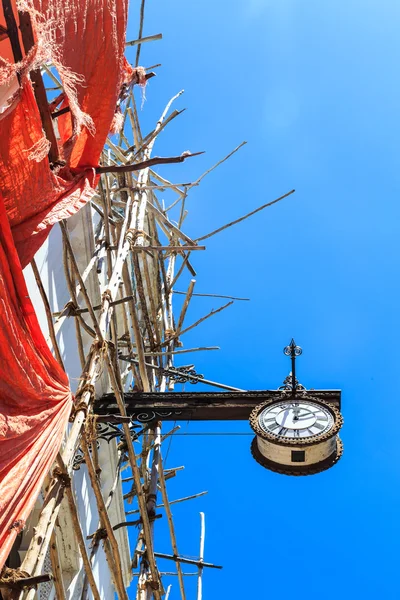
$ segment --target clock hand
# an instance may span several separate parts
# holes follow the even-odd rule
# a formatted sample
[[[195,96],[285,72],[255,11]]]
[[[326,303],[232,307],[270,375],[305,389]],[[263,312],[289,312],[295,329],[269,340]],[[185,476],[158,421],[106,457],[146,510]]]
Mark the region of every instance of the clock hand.
[[[281,426],[284,426],[285,423],[289,413],[289,409],[285,410],[285,412],[284,416],[282,420]]]
[[[311,416],[315,416],[313,412],[308,410],[306,410],[306,412],[301,415],[301,417],[297,420],[306,420],[310,418],[310,414]],[[304,418],[301,418],[302,417]]]
[[[305,417],[304,416],[311,414],[312,416],[313,412],[307,409],[303,409],[299,407],[295,413],[294,417],[293,418],[294,421],[304,420],[306,419],[301,419],[299,414],[301,410],[304,410],[306,412],[301,415],[301,416]],[[308,418],[307,416],[306,418]]]
[[[293,420],[297,420],[298,418],[299,413],[301,409],[300,408],[298,405],[294,404],[293,407],[293,411],[294,415]]]

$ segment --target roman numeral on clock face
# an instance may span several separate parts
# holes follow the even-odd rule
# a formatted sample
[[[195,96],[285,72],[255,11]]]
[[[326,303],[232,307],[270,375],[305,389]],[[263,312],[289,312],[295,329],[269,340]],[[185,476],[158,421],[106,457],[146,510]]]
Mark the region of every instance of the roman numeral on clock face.
[[[269,425],[268,427],[271,431],[275,431],[276,429],[280,428],[280,425],[275,422],[273,425]]]
[[[322,424],[317,421],[317,422],[314,423],[313,427],[314,427],[321,431],[324,429],[325,429],[325,425]]]
[[[323,421],[327,421],[328,419],[328,417],[321,411],[317,411],[313,414],[315,414],[318,420]]]

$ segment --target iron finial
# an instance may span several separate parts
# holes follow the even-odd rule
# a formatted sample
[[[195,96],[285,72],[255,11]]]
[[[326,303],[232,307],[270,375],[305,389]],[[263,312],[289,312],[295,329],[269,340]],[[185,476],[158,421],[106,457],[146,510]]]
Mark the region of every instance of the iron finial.
[[[290,345],[286,346],[283,351],[286,356],[300,356],[302,353],[302,348],[299,346],[297,346],[293,338],[291,339]]]
[[[296,378],[296,374],[295,365],[296,357],[302,355],[302,350],[300,346],[297,346],[293,338],[290,343],[291,344],[284,348],[284,354],[291,357],[291,361],[292,369],[290,376],[291,380],[291,386],[292,396],[295,396],[297,390],[299,385]],[[285,382],[286,384],[286,379]]]

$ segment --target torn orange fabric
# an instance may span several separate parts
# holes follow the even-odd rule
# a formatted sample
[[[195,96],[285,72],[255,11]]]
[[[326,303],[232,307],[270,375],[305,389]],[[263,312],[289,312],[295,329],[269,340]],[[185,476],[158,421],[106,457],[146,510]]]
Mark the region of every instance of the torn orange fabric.
[[[26,266],[45,239],[54,223],[76,212],[93,194],[97,181],[94,172],[113,120],[120,90],[131,70],[124,57],[127,10],[127,0],[89,0],[85,3],[78,0],[19,0],[18,7],[29,10],[37,44],[24,60],[27,64],[16,68],[10,61],[10,44],[8,38],[0,42],[0,99],[16,81],[15,70],[20,72],[21,84],[10,101],[10,107],[0,114],[0,186],[22,266]],[[41,60],[54,62],[67,97],[62,106],[71,110],[57,119],[60,157],[66,165],[51,170],[45,148],[46,141],[28,73]],[[0,25],[6,25],[0,8]],[[18,13],[15,7],[14,14],[18,23]]]
[[[94,169],[73,175],[65,173],[63,177],[51,170],[46,156],[40,163],[28,158],[29,151],[43,136],[38,109],[35,100],[31,83],[27,79],[20,93],[20,100],[15,108],[0,121],[0,185],[18,253],[23,267],[28,264],[47,236],[54,223],[75,213],[93,196],[96,180]]]
[[[72,397],[67,376],[53,357],[41,332],[33,307],[29,298],[18,256],[16,252],[3,201],[0,195],[0,392],[0,571],[16,537],[21,530],[33,507],[45,477],[53,462],[62,440],[72,406]]]

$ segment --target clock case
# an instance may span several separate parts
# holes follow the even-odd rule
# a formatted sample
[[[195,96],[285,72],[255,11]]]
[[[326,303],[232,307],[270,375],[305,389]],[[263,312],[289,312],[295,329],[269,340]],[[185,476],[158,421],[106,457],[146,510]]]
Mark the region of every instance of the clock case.
[[[268,400],[254,408],[250,415],[250,424],[256,435],[251,444],[251,451],[254,458],[259,464],[268,469],[278,473],[297,476],[315,474],[326,470],[333,466],[341,458],[343,451],[343,443],[337,435],[343,424],[343,417],[337,408],[330,403],[322,401],[318,398],[307,394],[292,396],[283,393],[279,398],[275,397]],[[304,403],[310,402],[320,406],[332,414],[334,422],[332,428],[327,432],[303,438],[285,438],[270,434],[259,425],[259,416],[266,408],[282,402],[293,402]],[[315,456],[316,460],[311,462],[305,459],[306,464],[302,464],[303,461],[298,462],[302,450],[305,455]],[[280,460],[272,460],[280,455]],[[322,460],[318,460],[318,455],[322,455]],[[327,456],[323,455],[329,452]],[[281,459],[283,454],[285,458]]]

